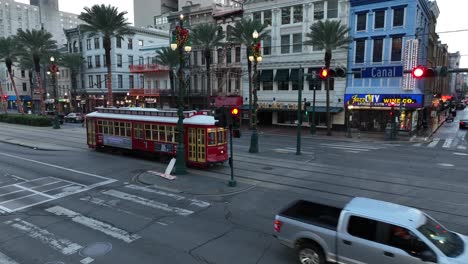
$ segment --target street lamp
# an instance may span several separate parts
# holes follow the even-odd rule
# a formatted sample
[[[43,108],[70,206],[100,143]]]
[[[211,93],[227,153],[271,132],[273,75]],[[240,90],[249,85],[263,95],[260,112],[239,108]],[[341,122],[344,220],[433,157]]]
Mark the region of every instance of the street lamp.
[[[189,39],[189,30],[183,27],[183,21],[184,17],[182,13],[179,18],[179,25],[177,25],[173,33],[172,40],[170,46],[172,50],[178,50],[179,56],[179,65],[178,74],[179,84],[178,107],[178,118],[177,129],[178,133],[177,138],[177,148],[176,155],[175,174],[180,175],[187,173],[186,166],[185,154],[184,137],[184,129],[183,125],[184,115],[184,98],[186,87],[186,83],[183,69],[186,61],[185,54],[191,51],[191,47]]]
[[[259,33],[255,30],[252,35],[254,42],[251,46],[250,51],[249,58],[248,56],[249,61],[254,63],[254,75],[252,79],[253,85],[253,91],[252,89],[253,97],[253,103],[250,114],[251,118],[252,126],[252,130],[250,146],[249,151],[251,153],[258,153],[259,150],[258,145],[257,117],[257,107],[258,101],[257,92],[259,89],[259,75],[258,71],[257,66],[262,60],[261,51],[261,47],[260,43],[258,39]]]
[[[348,138],[352,138],[351,124],[352,120],[352,111],[354,108],[354,106],[352,105],[348,105],[347,107],[348,111],[346,112],[348,112],[347,129],[347,136]]]
[[[60,129],[60,125],[58,115],[58,106],[57,85],[57,75],[59,74],[59,70],[58,65],[53,62],[55,62],[55,58],[51,55],[50,60],[51,63],[47,72],[47,74],[51,76],[52,80],[54,96],[54,113],[53,128],[56,129]]]

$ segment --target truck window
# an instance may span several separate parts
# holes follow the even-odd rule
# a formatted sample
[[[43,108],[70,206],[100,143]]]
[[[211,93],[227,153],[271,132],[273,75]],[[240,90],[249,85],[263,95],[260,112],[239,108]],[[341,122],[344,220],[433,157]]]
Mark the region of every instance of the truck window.
[[[429,250],[431,249],[413,233],[407,229],[402,227],[385,223],[381,223],[381,229],[384,233],[383,239],[382,243],[393,247],[401,249],[411,255],[416,257],[420,257],[422,252]]]
[[[350,235],[368,240],[372,241],[376,241],[377,225],[377,221],[370,219],[365,218],[356,216],[350,216],[347,230]]]

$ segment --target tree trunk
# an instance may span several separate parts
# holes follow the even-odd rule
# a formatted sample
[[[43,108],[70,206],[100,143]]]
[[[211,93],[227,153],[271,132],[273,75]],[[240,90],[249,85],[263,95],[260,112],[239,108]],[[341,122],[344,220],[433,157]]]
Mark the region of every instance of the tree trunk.
[[[40,90],[40,103],[41,111],[42,115],[46,115],[45,114],[46,109],[44,99],[45,94],[45,90],[42,85],[42,77],[40,76],[40,72],[36,71],[36,78],[37,86],[36,88]]]
[[[2,105],[3,109],[5,113],[6,115],[7,113],[7,106],[6,104],[7,102],[4,97],[1,83],[0,81],[0,102]]]
[[[172,68],[171,67],[169,74],[170,81],[171,97],[171,107],[174,107],[176,105],[175,98],[175,90],[174,77],[174,73]],[[161,107],[162,109],[162,104]]]
[[[249,121],[249,128],[252,129],[253,125],[252,117],[253,119],[252,110],[252,69],[252,64],[250,60],[248,58],[249,53],[249,49],[247,46],[246,51],[247,56],[248,75],[249,94],[248,96],[249,102],[248,107],[249,105],[249,115],[248,113]]]
[[[71,96],[72,108],[73,106],[72,112],[76,112],[77,108],[78,108],[77,105],[78,105],[76,99],[77,81],[77,76],[76,78],[77,72],[76,74],[75,70],[70,69],[72,86],[71,93],[70,98]]]
[[[106,59],[107,75],[107,82],[108,98],[108,102],[107,107],[112,107],[113,105],[112,83],[112,78],[111,59],[110,53],[111,49],[111,41],[110,37],[104,37],[104,46]]]
[[[16,101],[18,109],[18,112],[22,114],[24,113],[24,110],[22,106],[20,98],[12,72],[12,62],[11,58],[6,58],[5,62],[7,69],[11,82],[13,88],[16,96]]]
[[[210,50],[205,50],[205,60],[206,66],[207,90],[207,95],[205,99],[206,110],[207,109],[211,108],[210,107],[211,87],[210,68],[211,60],[210,62],[211,57],[210,54]]]
[[[327,130],[327,136],[331,136],[331,129],[332,125],[331,122],[330,103],[330,95],[329,86],[330,78],[334,78],[329,76],[326,80],[325,82],[326,96],[326,110]],[[331,50],[326,50],[325,55],[325,66],[328,70],[330,68],[330,64],[332,56],[332,54]]]

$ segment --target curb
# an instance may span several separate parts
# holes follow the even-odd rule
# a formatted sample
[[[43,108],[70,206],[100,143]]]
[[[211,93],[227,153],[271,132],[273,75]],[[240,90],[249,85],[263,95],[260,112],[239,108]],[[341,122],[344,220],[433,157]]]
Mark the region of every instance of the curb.
[[[58,148],[60,147],[54,148],[40,147],[40,146],[29,144],[13,142],[7,140],[1,139],[0,138],[0,142],[12,145],[14,145],[29,148],[37,150],[46,151],[63,151],[68,149],[62,148]]]

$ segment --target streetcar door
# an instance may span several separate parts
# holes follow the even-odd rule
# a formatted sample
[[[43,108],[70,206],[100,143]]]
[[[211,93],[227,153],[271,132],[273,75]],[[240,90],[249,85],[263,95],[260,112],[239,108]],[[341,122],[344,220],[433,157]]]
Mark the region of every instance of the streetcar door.
[[[205,134],[205,129],[201,128],[188,128],[188,157],[189,161],[196,162],[204,162],[206,161],[206,157]]]
[[[95,120],[93,119],[87,119],[86,122],[88,145],[92,146],[96,146],[96,133]]]

